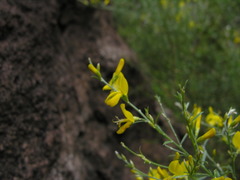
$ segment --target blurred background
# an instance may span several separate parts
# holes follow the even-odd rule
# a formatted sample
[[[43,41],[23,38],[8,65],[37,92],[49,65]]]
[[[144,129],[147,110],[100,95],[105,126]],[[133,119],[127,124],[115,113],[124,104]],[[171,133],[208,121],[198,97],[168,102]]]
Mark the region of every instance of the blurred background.
[[[174,109],[175,96],[179,84],[184,84],[187,80],[187,99],[193,104],[195,103],[204,108],[211,106],[215,109],[223,113],[227,111],[231,107],[235,108],[239,111],[239,106],[240,98],[239,94],[240,84],[239,80],[240,72],[240,1],[223,0],[133,0],[112,0],[106,8],[113,12],[116,27],[119,33],[136,53],[141,62],[140,66],[151,79],[151,85],[156,94],[160,95],[164,103],[169,107]],[[104,1],[106,5],[110,1]],[[99,2],[95,0],[93,3]]]

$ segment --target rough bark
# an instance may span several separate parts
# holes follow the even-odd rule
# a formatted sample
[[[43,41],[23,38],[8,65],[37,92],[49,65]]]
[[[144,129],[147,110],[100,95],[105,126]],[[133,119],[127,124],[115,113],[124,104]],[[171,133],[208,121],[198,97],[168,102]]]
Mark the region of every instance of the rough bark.
[[[133,66],[136,62],[133,54],[116,32],[112,25],[111,13],[84,6],[73,0],[44,0],[40,1],[32,0],[0,0],[0,6],[0,179],[5,180],[72,180],[116,180],[130,179],[128,171],[124,167],[123,163],[116,158],[114,154],[115,150],[123,151],[119,145],[120,141],[124,141],[129,145],[137,150],[142,138],[146,136],[151,137],[155,135],[145,127],[143,132],[140,126],[134,127],[123,135],[119,136],[115,134],[116,126],[111,122],[117,113],[120,117],[119,108],[108,108],[103,101],[107,94],[100,91],[101,85],[96,80],[91,78],[91,73],[86,69],[89,57],[95,62],[100,62],[105,76],[109,78],[118,62],[119,58],[124,57],[128,60],[124,71],[130,80],[129,84],[135,91],[135,96],[141,97],[143,93],[150,92],[145,84],[146,82],[140,71]],[[145,142],[141,149],[151,156],[153,151],[162,152],[157,143]],[[143,98],[134,101],[143,108],[154,104]],[[155,159],[163,159],[166,157],[159,157],[155,152]],[[134,87],[142,87],[141,91]]]

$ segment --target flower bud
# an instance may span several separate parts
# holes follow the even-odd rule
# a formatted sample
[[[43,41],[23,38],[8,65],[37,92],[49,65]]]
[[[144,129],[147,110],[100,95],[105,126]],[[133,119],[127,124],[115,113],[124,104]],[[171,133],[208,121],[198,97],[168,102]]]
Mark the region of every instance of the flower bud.
[[[101,77],[101,74],[99,70],[100,69],[100,65],[99,64],[97,69],[91,62],[88,66],[89,70],[90,70],[99,77]]]
[[[240,121],[240,115],[238,116],[231,122],[230,126],[233,127],[239,123]]]
[[[211,129],[197,139],[197,142],[200,142],[213,137],[214,135],[215,137],[216,132],[215,128],[211,128]]]
[[[120,73],[122,70],[124,65],[124,61],[125,62],[123,58],[121,58],[117,67],[115,73]]]

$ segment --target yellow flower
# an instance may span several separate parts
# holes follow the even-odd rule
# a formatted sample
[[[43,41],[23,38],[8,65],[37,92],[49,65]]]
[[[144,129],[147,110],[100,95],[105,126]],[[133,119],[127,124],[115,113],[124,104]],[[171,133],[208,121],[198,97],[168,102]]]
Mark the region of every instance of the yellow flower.
[[[135,121],[137,118],[138,120],[138,117],[134,117],[132,113],[127,110],[126,111],[125,104],[121,104],[120,107],[123,113],[126,118],[125,119],[121,119],[115,122],[118,124],[119,128],[119,131],[118,129],[117,134],[121,134],[125,132],[125,130],[131,126]],[[123,125],[121,124],[124,123]]]
[[[108,96],[105,100],[105,103],[110,106],[112,107],[118,104],[120,98],[124,96],[127,97],[128,91],[128,83],[126,79],[121,71],[124,65],[124,59],[120,59],[119,63],[114,73],[113,74],[112,78],[109,83],[109,85],[105,85],[103,88],[103,90],[110,90],[110,94]]]
[[[206,122],[212,126],[218,125],[216,126],[222,127],[223,125],[223,118],[220,116],[214,113],[213,109],[211,108],[213,107],[209,107],[209,113],[206,118]]]
[[[232,127],[236,125],[240,122],[240,115],[238,115],[233,121],[232,119],[232,115],[229,119],[229,123],[228,126],[230,123],[230,127],[231,125]]]
[[[188,165],[188,161],[183,161],[180,165],[179,160],[175,160],[170,163],[168,168],[170,172],[174,174],[176,176],[178,176],[187,175],[188,173],[186,166]]]
[[[211,128],[211,129],[197,139],[198,142],[200,142],[213,137],[214,135],[215,137],[216,132],[215,128]]]
[[[231,178],[222,176],[221,177],[217,177],[210,180],[233,180]]]
[[[174,160],[178,160],[180,157],[180,156],[179,152],[176,152],[174,158]]]
[[[161,178],[165,179],[163,180],[168,180],[169,179],[170,180],[171,178],[171,177],[166,169],[162,169],[161,167],[158,167],[157,170]]]
[[[148,180],[154,180],[158,179],[169,180],[173,180],[173,176],[170,176],[167,170],[166,169],[162,169],[161,167],[156,168],[158,169],[154,169],[150,168],[148,175],[149,176],[150,176]]]
[[[161,167],[157,167],[157,169],[151,169],[151,167],[148,175],[154,178],[149,178],[149,180],[158,179],[168,180],[172,180],[177,178],[178,179],[182,179],[188,176],[188,169],[190,169],[193,164],[193,159],[191,155],[190,155],[188,159],[190,160],[185,161],[185,160],[180,163],[179,160],[174,159],[176,160],[171,161],[168,167],[168,171],[167,169],[162,169]],[[178,153],[177,156],[179,155]],[[178,177],[181,176],[183,177]]]
[[[194,107],[192,115],[190,118],[190,121],[193,121],[194,126],[195,130],[195,134],[197,137],[200,130],[201,121],[202,115],[200,114],[201,112],[201,107],[199,107],[196,105],[194,105]]]
[[[239,152],[240,150],[240,131],[237,131],[234,135],[232,139],[232,142],[235,147],[235,149],[236,147]]]
[[[155,180],[156,178],[159,179],[161,178],[159,172],[158,174],[158,170],[156,169],[154,169],[150,168],[150,170],[148,174],[150,177],[154,177],[153,178],[149,178],[149,180]]]

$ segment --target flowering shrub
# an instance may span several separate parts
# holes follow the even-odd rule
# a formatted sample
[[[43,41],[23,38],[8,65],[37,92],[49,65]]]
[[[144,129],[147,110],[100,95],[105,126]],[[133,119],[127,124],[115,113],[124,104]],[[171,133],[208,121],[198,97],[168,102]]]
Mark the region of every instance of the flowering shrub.
[[[200,106],[194,105],[193,110],[189,112],[189,103],[185,103],[185,87],[180,86],[180,91],[177,95],[182,113],[185,120],[186,133],[181,140],[172,125],[171,121],[166,114],[160,99],[157,95],[156,97],[161,109],[161,114],[167,122],[174,136],[173,138],[165,132],[157,123],[158,119],[152,116],[147,109],[143,111],[134,105],[128,96],[128,92],[129,88],[127,80],[122,72],[125,61],[124,59],[120,59],[119,63],[110,80],[106,81],[102,76],[100,70],[100,64],[94,66],[90,60],[88,68],[93,72],[94,76],[104,84],[103,89],[111,91],[105,100],[106,105],[113,107],[118,105],[121,100],[120,107],[122,111],[124,118],[115,121],[118,127],[117,133],[122,134],[135,123],[146,123],[159,133],[159,134],[165,138],[163,145],[170,149],[175,156],[173,160],[167,165],[152,161],[144,156],[141,152],[139,153],[133,151],[122,142],[122,146],[127,150],[136,156],[141,158],[144,162],[149,164],[149,172],[143,172],[137,168],[135,164],[130,160],[126,158],[123,154],[116,152],[117,157],[125,162],[135,176],[137,180],[143,180],[145,179],[152,180],[191,179],[232,180],[237,180],[239,177],[236,171],[236,159],[240,151],[240,131],[237,131],[240,120],[240,116],[236,116],[236,110],[231,108],[223,117],[216,113],[211,106],[209,108],[209,112],[205,118]],[[227,157],[223,160],[214,158],[215,155],[221,151],[210,146],[210,144],[213,138],[216,138],[216,142],[221,144],[215,147],[224,145],[227,149],[224,152]],[[193,150],[191,152],[184,146],[184,142],[188,139],[190,140]],[[127,105],[137,112],[138,117],[135,117],[131,112],[126,109]]]

